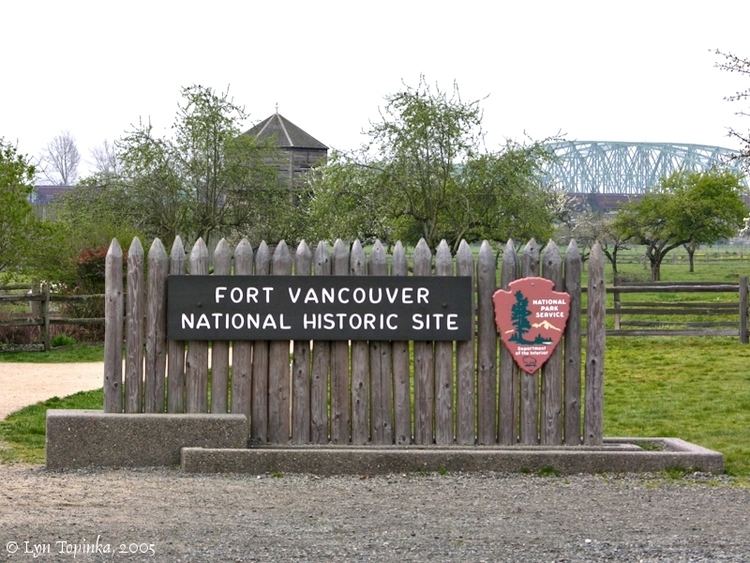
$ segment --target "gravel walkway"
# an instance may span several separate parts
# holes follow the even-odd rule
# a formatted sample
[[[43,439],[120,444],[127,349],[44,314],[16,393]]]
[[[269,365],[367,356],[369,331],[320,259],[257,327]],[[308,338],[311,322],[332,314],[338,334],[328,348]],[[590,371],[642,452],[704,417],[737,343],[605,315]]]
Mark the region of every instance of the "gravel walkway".
[[[103,362],[53,364],[0,362],[0,421],[15,410],[55,396],[62,397],[81,391],[99,388],[103,385]]]
[[[54,473],[35,466],[0,466],[0,554],[11,561],[32,561],[34,545],[50,551],[37,560],[72,561],[74,549],[99,549],[146,551],[137,555],[94,556],[77,553],[74,560],[191,561],[365,561],[748,561],[750,557],[750,490],[732,486],[730,479],[696,475],[675,481],[656,476],[597,476],[543,477],[524,475],[428,475],[318,478],[310,476],[185,475],[176,470],[119,470]]]

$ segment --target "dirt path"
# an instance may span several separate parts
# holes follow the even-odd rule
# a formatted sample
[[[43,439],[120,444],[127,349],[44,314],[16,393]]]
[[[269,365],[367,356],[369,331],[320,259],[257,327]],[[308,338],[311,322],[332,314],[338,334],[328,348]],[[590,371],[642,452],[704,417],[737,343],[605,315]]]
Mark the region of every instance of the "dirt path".
[[[53,364],[33,363],[8,363],[2,362],[0,366],[0,420],[5,418],[9,414],[25,406],[57,396],[62,397],[81,391],[95,389],[102,386],[103,372],[103,362]]]

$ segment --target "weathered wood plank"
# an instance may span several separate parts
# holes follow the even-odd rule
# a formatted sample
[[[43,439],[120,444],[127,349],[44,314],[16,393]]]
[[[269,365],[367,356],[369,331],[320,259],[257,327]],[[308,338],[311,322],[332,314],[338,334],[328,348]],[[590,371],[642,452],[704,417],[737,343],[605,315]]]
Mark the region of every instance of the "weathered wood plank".
[[[104,412],[119,413],[123,411],[122,384],[122,353],[124,310],[123,279],[123,255],[121,247],[117,240],[113,239],[108,250],[105,260],[105,329],[103,390],[104,394]]]
[[[310,422],[310,359],[311,353],[310,342],[295,340],[293,345],[292,382],[292,442],[296,444],[305,444],[310,442],[311,433]],[[312,275],[312,251],[303,239],[299,244],[295,256],[295,274],[305,276]]]
[[[189,342],[186,357],[186,412],[191,413],[203,413],[208,412],[208,342]],[[203,239],[199,238],[194,245],[191,251],[189,261],[189,271],[191,275],[207,275],[209,270],[209,257],[208,250]]]
[[[520,440],[522,444],[529,445],[538,444],[538,436],[537,423],[539,414],[538,409],[539,404],[538,397],[539,382],[536,374],[527,374],[525,372],[520,375],[521,380],[520,387]],[[531,239],[524,248],[522,255],[522,276],[527,277],[539,276],[539,246],[534,239]]]
[[[472,340],[457,342],[456,347],[457,365],[456,386],[456,400],[457,420],[456,439],[459,444],[470,445],[475,444],[475,365],[475,343],[472,333]],[[470,246],[462,239],[456,255],[456,263],[457,275],[474,277],[474,261]]]
[[[289,356],[290,346],[290,341],[272,341],[269,346],[268,391],[268,441],[274,444],[288,443],[290,436],[290,392],[291,380]],[[293,259],[286,243],[283,239],[275,249],[272,260],[272,275],[291,275]]]
[[[169,340],[167,347],[168,360],[167,365],[167,378],[168,386],[167,410],[171,413],[183,413],[185,409],[185,345],[183,341]],[[184,275],[186,271],[186,257],[184,247],[181,239],[178,235],[173,242],[170,254],[170,275]]]
[[[434,346],[432,342],[414,342],[415,388],[415,443],[420,444],[432,444],[434,440],[434,386],[435,382],[434,359]],[[432,254],[425,240],[421,238],[414,251],[414,276],[432,276]]]
[[[564,376],[565,416],[565,443],[569,445],[579,445],[581,440],[580,402],[581,390],[581,286],[582,258],[575,240],[571,240],[568,247],[565,258],[565,290],[570,296],[570,312],[566,327],[564,338],[565,370]]]
[[[563,441],[563,359],[563,346],[557,346],[542,368],[541,395],[542,399],[541,416],[541,443],[547,445],[561,445]],[[556,244],[550,240],[544,249],[542,261],[544,278],[554,281],[554,289],[560,292],[563,288],[562,258]]]
[[[740,342],[747,345],[750,341],[750,336],[748,328],[748,296],[749,292],[748,281],[748,276],[741,276],[739,282],[739,309],[740,323],[739,321]]]
[[[320,444],[328,442],[328,389],[330,377],[331,351],[331,343],[326,341],[314,341],[312,351],[313,357],[311,387],[310,393],[311,399],[311,442]],[[317,244],[314,254],[314,275],[319,276],[327,276],[331,274],[331,259],[326,241],[322,241]]]
[[[511,445],[516,443],[518,434],[518,400],[520,380],[519,372],[510,352],[504,345],[500,342],[500,372],[499,443],[505,445]],[[513,240],[509,240],[504,248],[502,264],[501,281],[501,287],[507,290],[510,283],[516,279],[517,256]]]
[[[606,299],[604,273],[604,255],[601,247],[597,241],[591,249],[588,265],[588,319],[585,382],[584,443],[588,445],[601,445],[603,441],[603,390],[605,339],[605,316],[604,312]]]
[[[252,396],[251,419],[251,438],[254,442],[261,443],[268,442],[268,404],[269,382],[269,343],[265,341],[257,341],[253,343],[252,358]],[[262,240],[255,254],[255,275],[270,275],[271,255],[270,250],[266,242]]]
[[[169,267],[169,258],[161,241],[157,237],[153,242],[148,254],[148,276],[146,318],[145,384],[144,407],[145,412],[156,413],[163,413],[165,409],[165,380],[167,345],[166,332],[166,284]]]
[[[228,409],[229,375],[229,341],[217,341],[212,343],[211,358],[211,412],[220,414],[227,413]],[[231,274],[232,248],[223,237],[216,246],[213,257],[214,275],[227,275]]]
[[[435,342],[435,440],[437,444],[451,444],[454,440],[453,417],[453,342],[447,341]],[[447,243],[443,238],[436,251],[435,264],[436,276],[449,276],[454,275],[454,267],[450,249]]]
[[[331,364],[331,396],[332,402],[331,439],[332,443],[343,444],[349,443],[351,422],[350,407],[351,396],[349,390],[350,351],[348,341],[337,341],[332,343]],[[338,239],[334,242],[333,255],[333,275],[349,275],[349,248],[342,240]]]
[[[496,287],[496,256],[489,243],[486,239],[481,245],[478,257],[477,270],[478,336],[478,444],[487,445],[496,443],[497,368],[496,364],[497,334],[493,310],[492,297]]]
[[[369,352],[368,343],[360,341],[354,341],[351,346],[352,350],[351,385],[352,403],[352,444],[365,444],[370,438],[370,395]],[[356,239],[351,247],[350,262],[350,275],[366,275],[366,257],[360,242]]]
[[[232,344],[232,365],[231,398],[230,408],[232,413],[246,415],[248,423],[248,431],[251,432],[253,416],[252,400],[253,378],[253,341],[237,341]],[[251,275],[253,271],[253,261],[254,257],[252,247],[247,239],[243,238],[238,244],[234,251],[234,275]],[[262,376],[267,376],[267,370]]]
[[[125,412],[132,413],[142,412],[143,370],[144,316],[144,252],[140,240],[136,237],[132,242],[128,250],[127,293],[127,319],[125,379]]]
[[[392,342],[392,353],[394,388],[394,398],[395,438],[396,444],[410,444],[412,440],[411,413],[411,390],[409,342],[405,341]],[[405,249],[399,240],[394,247],[392,261],[392,276],[407,276],[408,268]]]
[[[371,414],[372,421],[371,428],[372,442],[376,444],[392,444],[394,439],[393,430],[393,392],[392,347],[390,342],[380,341],[374,341],[369,343],[369,353],[372,403]],[[369,275],[383,276],[388,275],[387,254],[383,244],[378,240],[374,245],[369,260]]]

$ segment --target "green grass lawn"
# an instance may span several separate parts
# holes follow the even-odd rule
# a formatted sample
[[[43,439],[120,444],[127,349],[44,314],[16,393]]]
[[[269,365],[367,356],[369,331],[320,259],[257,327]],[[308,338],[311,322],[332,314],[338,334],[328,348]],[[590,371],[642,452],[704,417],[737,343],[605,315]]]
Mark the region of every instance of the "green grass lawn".
[[[94,362],[103,361],[103,344],[93,344],[79,343],[76,344],[54,348],[47,352],[41,351],[4,351],[0,352],[0,362],[56,363],[85,362]]]
[[[727,473],[750,476],[750,346],[740,344],[736,338],[707,337],[689,338],[642,338],[612,337],[607,340],[605,379],[604,429],[607,436],[675,436],[720,451],[725,455]]]

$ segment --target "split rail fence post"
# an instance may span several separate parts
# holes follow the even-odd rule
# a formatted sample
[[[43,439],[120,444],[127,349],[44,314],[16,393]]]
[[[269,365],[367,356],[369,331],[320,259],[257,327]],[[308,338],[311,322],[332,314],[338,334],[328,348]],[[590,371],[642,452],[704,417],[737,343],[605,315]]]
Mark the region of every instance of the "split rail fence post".
[[[212,343],[211,358],[211,412],[225,414],[228,409],[229,356],[230,345],[228,341],[217,341]],[[214,275],[230,275],[233,249],[223,237],[217,245],[214,251]]]
[[[412,439],[411,418],[410,368],[409,341],[398,341],[392,343],[392,352],[394,387],[394,400],[396,444],[410,444]],[[405,249],[399,240],[394,247],[393,253],[392,274],[396,276],[406,276],[408,272],[408,267]]]
[[[268,341],[254,341],[252,349],[252,379],[251,438],[255,441],[262,443],[268,441],[268,416],[269,362],[270,346]],[[258,247],[255,256],[255,275],[270,275],[271,255],[270,250],[266,242],[262,241]]]
[[[471,333],[471,339],[467,341],[461,341],[456,343],[456,355],[457,373],[456,378],[457,440],[458,444],[471,445],[475,444],[475,400],[476,396],[475,379],[476,372],[475,368],[474,307],[472,305]],[[471,288],[472,304],[476,303],[474,283],[475,279],[473,254],[470,247],[466,241],[462,239],[456,255],[457,269],[457,275],[471,277],[472,281]]]
[[[593,247],[589,256],[588,309],[587,346],[585,377],[585,391],[584,444],[589,445],[603,445],[603,389],[605,341],[605,325],[606,291],[604,277],[604,254],[598,241]]]
[[[208,374],[208,342],[202,341],[190,341],[188,345],[186,357],[186,413],[208,413],[208,398],[207,394]],[[191,251],[189,261],[189,274],[194,275],[207,275],[209,268],[208,250],[203,239],[199,238],[194,245]]]
[[[50,291],[49,284],[45,282],[42,284],[41,291],[42,294],[41,309],[43,324],[42,331],[44,350],[48,352],[51,348],[50,319],[50,310],[49,306],[50,300]]]
[[[230,407],[233,414],[246,414],[248,430],[251,431],[252,408],[251,410],[253,375],[252,357],[253,353],[253,343],[249,341],[235,341],[232,345],[232,366],[231,399]],[[238,244],[234,251],[234,275],[251,275],[253,271],[253,250],[248,240],[244,237]]]
[[[327,443],[329,434],[328,421],[328,387],[330,379],[331,353],[331,342],[318,340],[313,343],[312,356],[312,371],[310,393],[311,443],[322,444]],[[319,241],[314,251],[313,266],[315,276],[329,276],[331,272],[331,262],[327,242]]]
[[[541,434],[541,443],[545,445],[561,445],[563,440],[563,408],[562,404],[563,388],[563,346],[557,346],[541,369]],[[543,252],[543,274],[545,278],[554,282],[554,289],[562,292],[563,284],[562,259],[556,244],[550,240]]]
[[[492,297],[496,287],[496,256],[489,243],[486,239],[480,246],[477,264],[477,296],[478,316],[477,331],[478,335],[477,396],[477,414],[478,426],[477,430],[478,444],[483,445],[493,445],[496,441],[496,425],[497,365],[496,361],[497,333],[493,310]]]
[[[140,240],[136,236],[131,243],[128,251],[127,284],[127,328],[126,341],[127,349],[124,380],[125,388],[125,412],[132,413],[142,412],[143,404],[142,400],[143,388],[143,353],[144,331],[144,252]]]
[[[499,440],[500,444],[507,445],[515,444],[518,438],[518,415],[519,371],[511,354],[505,345],[500,343],[500,417]],[[508,290],[509,284],[516,279],[517,263],[517,257],[513,240],[509,239],[504,249],[502,262],[501,281],[500,285],[501,289]]]
[[[166,326],[166,286],[169,267],[169,260],[164,247],[160,239],[156,238],[153,242],[148,254],[148,270],[146,316],[146,334],[144,386],[144,412],[155,413],[163,413],[165,408],[165,378],[167,347]]]
[[[169,340],[167,346],[167,378],[168,382],[167,399],[167,409],[169,413],[185,413],[185,345],[183,341]],[[186,267],[186,256],[181,238],[177,236],[173,242],[170,254],[169,275],[184,275]]]
[[[741,343],[748,344],[750,341],[748,330],[748,305],[749,307],[748,298],[749,289],[748,284],[748,276],[741,276],[739,280],[739,303],[740,325],[739,335]]]
[[[114,238],[111,243],[105,259],[105,328],[103,392],[104,396],[104,412],[111,413],[119,413],[123,411],[122,398],[122,354],[124,311],[123,280],[123,253],[118,241]]]

